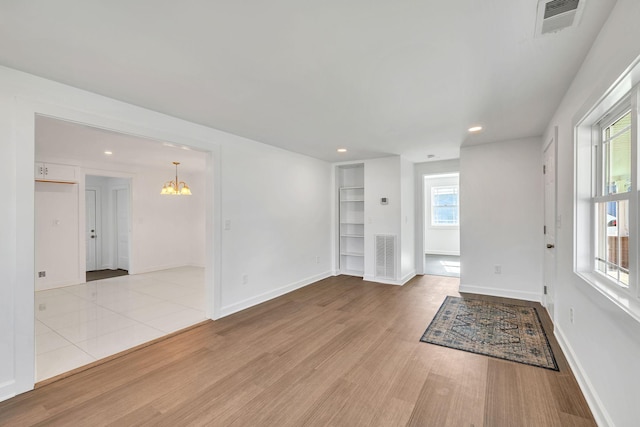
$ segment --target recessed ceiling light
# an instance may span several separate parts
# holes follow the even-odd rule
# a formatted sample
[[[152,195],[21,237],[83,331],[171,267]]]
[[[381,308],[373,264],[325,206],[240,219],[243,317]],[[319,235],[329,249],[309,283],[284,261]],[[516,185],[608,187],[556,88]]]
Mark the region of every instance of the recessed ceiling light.
[[[342,153],[348,152],[347,151],[347,149],[345,148],[339,148],[338,147],[337,152]]]
[[[104,154],[107,155],[111,155],[114,153],[111,151],[104,151]]]
[[[473,126],[468,129],[469,132],[478,132],[482,130],[483,129],[482,126]]]

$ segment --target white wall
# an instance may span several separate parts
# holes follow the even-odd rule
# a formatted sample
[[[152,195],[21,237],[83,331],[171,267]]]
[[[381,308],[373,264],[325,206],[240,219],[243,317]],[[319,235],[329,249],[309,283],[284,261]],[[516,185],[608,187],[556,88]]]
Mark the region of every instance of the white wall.
[[[573,236],[574,224],[574,159],[573,128],[578,112],[593,105],[640,54],[640,26],[637,21],[640,16],[640,3],[636,0],[618,0],[608,19],[548,127],[545,141],[553,135],[554,126],[558,125],[558,144],[557,211],[561,224],[556,236],[557,275],[555,282],[555,308],[554,313],[555,331],[600,425],[635,426],[638,422],[638,386],[640,382],[640,364],[637,359],[640,354],[640,324],[580,278],[573,272],[574,252]],[[572,307],[574,312],[574,322],[570,322],[569,311]]]
[[[399,242],[401,238],[401,220],[400,163],[400,157],[394,156],[370,160],[366,160],[364,173],[365,177],[365,263],[364,279],[375,281],[376,270],[375,261],[375,235],[396,235]],[[380,201],[383,196],[387,198],[388,204],[382,205]],[[396,273],[401,269],[399,263],[396,267]]]
[[[529,138],[518,140],[493,143],[461,148],[460,179],[461,280],[460,291],[509,297],[540,302],[542,292],[543,240],[543,205],[541,138]],[[501,265],[502,274],[494,274],[494,265]]]
[[[131,222],[132,231],[131,264],[131,273],[135,274],[188,265],[203,265],[205,247],[202,239],[193,240],[195,236],[204,234],[205,205],[202,196],[205,190],[204,174],[194,174],[180,173],[180,179],[188,183],[192,191],[193,196],[161,196],[159,188],[172,177],[171,168],[157,168],[135,168],[132,192],[132,206],[133,216]],[[195,259],[193,255],[194,249],[196,253]]]
[[[424,188],[423,200],[425,204],[424,209],[425,215],[422,219],[425,228],[424,237],[424,253],[429,254],[452,255],[460,256],[460,231],[459,226],[431,226],[431,191],[433,187],[448,186],[454,186],[459,185],[459,175],[443,177],[439,176],[432,177],[426,176],[423,184]]]
[[[207,312],[210,317],[216,318],[330,275],[331,194],[329,163],[274,148],[242,138],[6,68],[0,67],[0,139],[4,153],[0,158],[0,175],[5,185],[4,200],[0,214],[0,270],[3,275],[0,288],[0,400],[31,389],[34,383],[34,228],[33,175],[35,114],[41,114],[144,137],[210,151],[203,196],[208,214],[205,218]],[[147,178],[155,185],[168,179],[164,173]],[[231,221],[232,230],[222,232],[222,215]],[[248,274],[248,285],[238,285],[243,274]],[[140,195],[139,203],[147,203],[146,195]],[[160,233],[162,229],[154,228],[153,233]]]
[[[401,203],[401,214],[400,219],[401,223],[400,250],[400,258],[401,267],[398,279],[402,284],[417,274],[414,255],[416,238],[415,231],[415,203],[414,170],[413,163],[403,158],[400,159],[401,173],[400,179]]]
[[[79,203],[78,184],[68,184],[37,182],[35,186],[35,207],[36,211],[35,226],[35,264],[36,268],[35,283],[35,290],[42,290],[85,282],[79,264],[80,251],[78,222],[79,218]],[[38,277],[38,271],[44,271],[46,276],[42,278]]]
[[[413,163],[398,156],[381,158],[364,161],[365,189],[365,238],[364,279],[367,280],[393,284],[403,284],[415,275],[415,260],[413,254],[415,250],[415,238],[414,233],[415,215],[413,177]],[[397,235],[397,254],[396,277],[392,280],[376,278],[375,257],[375,235]],[[388,202],[385,206],[380,201],[384,196]]]
[[[16,375],[14,364],[16,349],[15,345],[17,330],[14,322],[17,308],[14,302],[17,285],[17,266],[18,260],[16,253],[18,244],[16,227],[18,222],[16,207],[18,202],[17,185],[17,152],[15,144],[11,143],[13,130],[12,125],[12,105],[7,93],[2,91],[0,86],[0,146],[2,153],[0,160],[0,182],[4,183],[3,201],[0,207],[0,271],[4,277],[0,281],[0,402],[15,393],[14,383]]]
[[[222,148],[222,220],[230,225],[230,230],[223,230],[222,239],[223,244],[222,261],[224,272],[224,285],[222,295],[222,314],[231,313],[282,294],[325,277],[331,274],[331,166],[327,163],[261,144],[248,142],[239,146]]]
[[[424,274],[424,265],[425,261],[424,252],[424,239],[422,238],[424,231],[424,208],[425,204],[424,197],[424,181],[423,177],[427,175],[459,172],[459,159],[453,159],[447,160],[418,163],[414,165],[414,174],[415,214],[415,235],[417,236],[415,242],[415,262],[417,274]]]

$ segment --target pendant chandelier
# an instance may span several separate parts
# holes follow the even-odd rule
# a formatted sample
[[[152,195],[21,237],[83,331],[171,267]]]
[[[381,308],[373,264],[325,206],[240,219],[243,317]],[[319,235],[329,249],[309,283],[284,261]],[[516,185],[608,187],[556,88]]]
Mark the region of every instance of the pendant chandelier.
[[[171,162],[175,165],[176,171],[175,181],[166,182],[162,188],[161,193],[163,195],[192,195],[189,187],[184,181],[180,182],[178,179],[178,168],[179,162]]]

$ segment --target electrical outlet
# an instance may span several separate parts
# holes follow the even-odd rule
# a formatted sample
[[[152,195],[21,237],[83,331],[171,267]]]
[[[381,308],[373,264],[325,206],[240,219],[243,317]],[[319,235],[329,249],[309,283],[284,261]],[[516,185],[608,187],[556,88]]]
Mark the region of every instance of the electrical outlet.
[[[501,265],[494,265],[494,274],[501,274]]]
[[[242,276],[242,284],[244,285],[248,284],[249,278],[248,280],[248,276],[249,275],[245,274],[243,275]]]
[[[42,271],[38,272],[38,278],[42,278],[46,277],[46,271]]]
[[[40,312],[41,311],[45,311],[46,309],[46,303],[40,303],[38,308]]]
[[[225,220],[224,223],[224,230],[231,230],[231,220]]]
[[[574,322],[574,310],[575,309],[571,308],[569,310],[570,319],[570,323],[573,324]]]

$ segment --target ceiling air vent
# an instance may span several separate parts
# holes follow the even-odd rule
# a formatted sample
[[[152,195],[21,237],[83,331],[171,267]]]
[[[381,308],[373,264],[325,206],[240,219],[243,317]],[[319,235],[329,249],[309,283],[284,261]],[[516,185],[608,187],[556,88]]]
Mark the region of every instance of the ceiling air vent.
[[[536,24],[536,36],[540,36],[546,34],[556,32],[569,27],[576,26],[579,22],[582,12],[585,0],[539,0]]]

